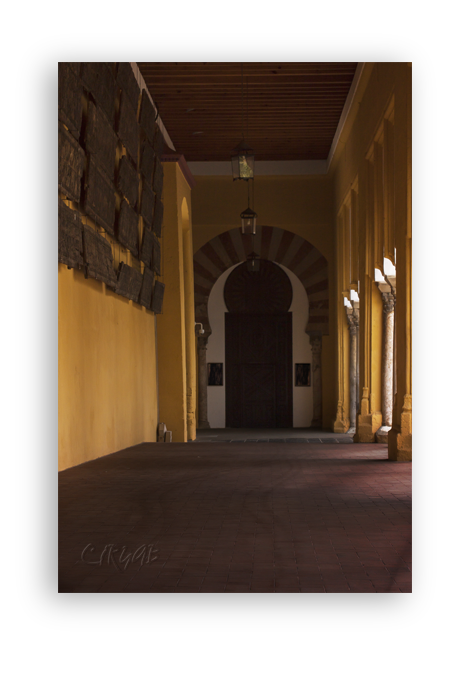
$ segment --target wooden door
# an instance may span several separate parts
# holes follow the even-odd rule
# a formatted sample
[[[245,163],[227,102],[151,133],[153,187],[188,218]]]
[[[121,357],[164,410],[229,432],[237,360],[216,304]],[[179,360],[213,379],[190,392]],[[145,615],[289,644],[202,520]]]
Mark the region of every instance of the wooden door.
[[[292,392],[292,313],[257,314],[253,313],[225,313],[226,426],[237,428],[243,427],[254,428],[293,427]]]

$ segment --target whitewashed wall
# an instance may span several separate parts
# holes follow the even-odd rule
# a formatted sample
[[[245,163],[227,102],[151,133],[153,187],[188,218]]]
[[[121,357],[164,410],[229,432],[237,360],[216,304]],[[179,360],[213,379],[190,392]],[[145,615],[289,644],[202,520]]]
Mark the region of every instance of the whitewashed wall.
[[[224,369],[224,383],[223,387],[213,386],[208,386],[208,418],[211,428],[225,428],[225,387],[226,377],[225,356],[225,318],[224,314],[227,310],[224,301],[223,291],[227,277],[237,265],[230,268],[219,277],[210,293],[208,305],[209,317],[212,333],[208,341],[207,362],[223,363]],[[289,277],[293,290],[293,298],[291,307],[293,327],[293,384],[295,384],[295,363],[311,363],[311,350],[309,342],[309,336],[304,332],[308,319],[308,300],[306,292],[299,279],[289,270],[279,264]],[[313,416],[312,387],[297,387],[293,385],[293,427],[309,427]]]

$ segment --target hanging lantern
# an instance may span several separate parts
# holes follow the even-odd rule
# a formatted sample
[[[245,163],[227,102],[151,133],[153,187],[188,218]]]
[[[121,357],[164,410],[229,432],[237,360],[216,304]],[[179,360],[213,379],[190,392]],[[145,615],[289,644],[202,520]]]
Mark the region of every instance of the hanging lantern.
[[[240,214],[242,225],[242,234],[256,234],[257,220],[257,214],[249,207]]]
[[[231,156],[233,180],[252,180],[254,177],[254,156],[252,148],[243,140],[236,148],[232,150],[232,156]]]
[[[248,271],[253,272],[258,272],[260,267],[260,259],[259,255],[253,252],[251,252],[247,257],[247,265]]]

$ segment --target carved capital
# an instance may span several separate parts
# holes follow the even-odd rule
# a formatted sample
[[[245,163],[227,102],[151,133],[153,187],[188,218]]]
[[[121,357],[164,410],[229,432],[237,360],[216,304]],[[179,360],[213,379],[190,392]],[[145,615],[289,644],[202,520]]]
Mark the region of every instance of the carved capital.
[[[321,355],[322,345],[322,337],[319,335],[311,335],[310,338],[310,343],[312,351],[312,354],[317,355]]]
[[[391,293],[382,293],[383,305],[383,312],[384,314],[388,314],[394,311],[395,301],[395,296]]]
[[[358,332],[359,326],[359,309],[347,309],[348,328],[351,335],[356,336]]]
[[[205,335],[201,335],[197,337],[198,345],[198,352],[201,353],[206,352],[207,348],[208,341],[210,334],[208,333],[203,334]]]

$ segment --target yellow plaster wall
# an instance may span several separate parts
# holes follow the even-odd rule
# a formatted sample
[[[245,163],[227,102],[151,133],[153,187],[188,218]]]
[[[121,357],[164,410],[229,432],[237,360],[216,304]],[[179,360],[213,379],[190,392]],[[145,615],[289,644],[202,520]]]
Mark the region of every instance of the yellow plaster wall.
[[[322,252],[329,262],[333,259],[334,237],[331,227],[333,217],[332,188],[330,180],[325,176],[257,176],[254,181],[255,185],[255,194],[254,209],[258,215],[258,224],[282,228],[293,232],[306,239]],[[195,252],[208,241],[222,232],[240,226],[240,214],[247,206],[247,188],[244,182],[233,182],[232,178],[227,176],[196,176],[196,185],[193,191],[193,236]]]
[[[58,352],[59,388],[59,471],[144,441],[155,441],[157,422],[157,396],[154,315],[140,306],[117,295],[96,280],[85,278],[83,273],[59,264],[58,308],[59,322]]]
[[[336,277],[335,264],[335,236],[333,228],[333,206],[332,183],[327,176],[257,176],[254,181],[255,187],[254,209],[258,215],[258,224],[281,228],[297,234],[311,243],[324,255],[328,262],[330,310],[334,310]],[[192,198],[193,216],[193,247],[194,253],[211,239],[223,232],[240,226],[240,214],[247,206],[247,184],[243,182],[234,182],[230,176],[197,176]],[[335,417],[336,403],[336,358],[337,348],[336,325],[330,313],[330,335],[323,338],[322,357],[323,427],[330,428]]]
[[[398,62],[384,62],[382,63],[366,63],[363,72],[356,98],[353,104],[351,113],[348,117],[338,143],[329,171],[329,175],[334,184],[335,202],[335,209],[339,210],[351,186],[361,169],[366,154],[373,140],[394,92],[401,87],[405,87],[407,64]]]

